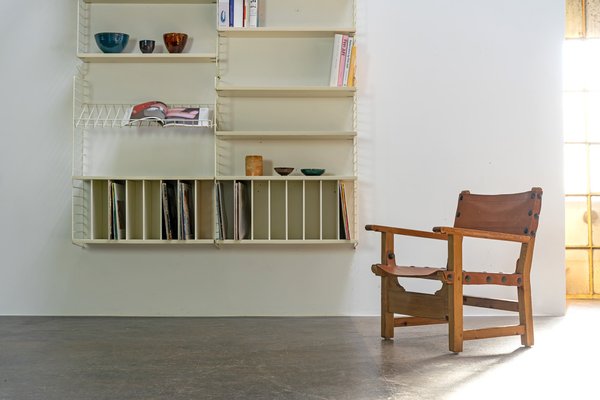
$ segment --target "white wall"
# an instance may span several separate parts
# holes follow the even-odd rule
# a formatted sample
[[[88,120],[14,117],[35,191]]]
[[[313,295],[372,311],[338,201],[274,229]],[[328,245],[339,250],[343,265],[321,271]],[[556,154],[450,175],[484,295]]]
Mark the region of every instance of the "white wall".
[[[421,228],[451,224],[458,191],[469,188],[474,192],[511,192],[542,186],[545,191],[533,273],[534,309],[537,314],[559,314],[564,311],[563,222],[560,115],[560,73],[564,2],[560,0],[456,0],[452,1],[358,0],[360,54],[359,89],[361,224],[376,223]],[[0,314],[84,315],[378,315],[378,280],[370,272],[370,264],[378,260],[378,236],[362,231],[358,249],[315,247],[253,247],[216,249],[211,247],[97,247],[82,249],[70,244],[71,104],[71,79],[75,72],[76,1],[65,0],[0,3],[0,32],[5,38],[1,64],[2,153],[0,159],[1,210],[0,251]],[[443,259],[443,247],[436,246],[424,256],[419,250],[430,249],[420,242],[407,241],[398,245],[399,258],[417,263]],[[485,248],[466,242],[475,255],[466,260],[492,259],[496,248]],[[512,268],[517,254],[502,258]],[[495,263],[486,265],[488,272],[500,267]],[[497,291],[513,298],[512,292]]]

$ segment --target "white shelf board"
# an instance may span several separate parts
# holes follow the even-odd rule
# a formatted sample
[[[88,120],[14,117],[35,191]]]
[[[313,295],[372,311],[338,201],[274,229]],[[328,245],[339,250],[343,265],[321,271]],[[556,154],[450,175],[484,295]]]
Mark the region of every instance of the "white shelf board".
[[[250,87],[242,86],[227,86],[218,84],[216,88],[219,95],[225,97],[353,97],[356,91],[355,87],[340,87],[318,86],[301,86],[279,87],[257,86]]]
[[[114,180],[137,181],[147,180],[148,181],[171,180],[186,180],[209,181],[214,181],[216,177],[212,176],[172,176],[168,177],[164,176],[94,176],[80,175],[78,176],[73,176],[72,179],[74,181],[92,181],[97,180],[101,181]]]
[[[213,239],[185,240],[172,240],[150,239],[145,240],[143,239],[124,239],[119,240],[99,239],[73,239],[73,243],[83,245],[101,244],[130,245],[180,245],[215,244]]]
[[[240,181],[248,181],[252,180],[259,181],[304,181],[302,180],[311,181],[353,181],[357,180],[357,176],[335,176],[331,175],[311,176],[297,175],[279,176],[275,175],[273,176],[217,176],[215,179],[218,181],[229,181],[233,180]],[[299,172],[299,169],[295,169],[294,173]]]
[[[148,54],[138,53],[78,53],[78,57],[84,62],[91,63],[213,63],[216,59],[216,53],[152,53]]]
[[[84,0],[85,3],[108,4],[212,4],[216,3],[216,0]]]
[[[223,28],[218,28],[219,35],[223,37],[285,37],[323,37],[332,36],[337,33],[346,34],[352,34],[356,32],[355,27],[340,27],[336,28],[332,27],[268,27],[246,28],[236,28],[227,27]]]
[[[214,135],[223,140],[245,140],[249,139],[258,140],[298,139],[316,140],[339,139],[352,139],[357,136],[355,131],[272,131],[217,131]]]
[[[256,244],[265,245],[263,244],[272,245],[294,245],[298,244],[315,245],[337,245],[344,244],[355,245],[359,242],[356,240],[348,240],[326,239],[321,240],[317,239],[309,239],[303,240],[299,239],[285,240],[253,240],[249,239],[243,240],[231,240],[215,240],[215,245],[252,245]]]

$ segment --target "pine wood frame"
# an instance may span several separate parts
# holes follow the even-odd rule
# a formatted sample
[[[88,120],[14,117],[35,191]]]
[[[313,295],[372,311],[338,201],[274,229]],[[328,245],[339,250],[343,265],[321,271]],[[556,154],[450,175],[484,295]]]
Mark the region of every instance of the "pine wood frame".
[[[457,353],[463,351],[463,340],[470,340],[515,335],[521,336],[521,344],[528,347],[534,344],[530,273],[535,241],[535,235],[541,207],[542,189],[534,188],[529,192],[511,195],[497,195],[495,201],[502,196],[507,199],[511,196],[529,197],[530,200],[519,207],[519,212],[526,212],[530,218],[520,218],[519,223],[529,221],[524,230],[524,234],[515,233],[514,223],[502,221],[499,226],[494,226],[487,230],[458,227],[462,197],[471,194],[467,191],[463,191],[460,196],[455,227],[435,227],[432,232],[421,231],[377,225],[367,225],[365,230],[381,232],[381,262],[372,266],[372,271],[381,278],[381,336],[385,339],[393,339],[395,327],[444,323],[448,323],[449,339],[449,350]],[[514,273],[508,274],[463,271],[463,237],[506,241],[520,243],[520,253]],[[448,262],[446,268],[431,268],[405,267],[396,265],[396,256],[394,250],[394,235],[408,236],[448,241]],[[463,305],[519,312],[519,325],[463,330]],[[486,285],[512,286],[517,288],[517,301],[512,301],[471,296],[464,296],[463,285]],[[434,294],[408,292],[399,284],[398,277],[429,279],[442,281],[442,288]],[[404,314],[408,317],[395,317],[394,314]],[[481,226],[490,225],[486,221]]]

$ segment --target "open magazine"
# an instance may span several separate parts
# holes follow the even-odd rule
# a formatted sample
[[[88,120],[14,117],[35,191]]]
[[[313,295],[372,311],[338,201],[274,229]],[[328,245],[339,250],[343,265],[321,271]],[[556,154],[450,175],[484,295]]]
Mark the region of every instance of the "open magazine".
[[[143,121],[156,122],[163,126],[210,127],[210,112],[209,108],[192,107],[168,107],[165,103],[158,101],[148,101],[150,102],[141,103],[127,109],[123,121],[123,125],[135,125]]]

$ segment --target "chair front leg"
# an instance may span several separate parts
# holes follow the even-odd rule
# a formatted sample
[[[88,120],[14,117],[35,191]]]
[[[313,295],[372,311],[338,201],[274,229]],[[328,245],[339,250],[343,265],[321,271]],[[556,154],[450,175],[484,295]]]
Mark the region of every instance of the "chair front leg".
[[[523,244],[521,247],[521,251],[517,266],[516,272],[522,274],[522,285],[517,288],[518,300],[518,306],[520,325],[525,326],[525,331],[523,335],[521,335],[521,344],[528,347],[533,346],[534,341],[533,313],[532,308],[531,289],[530,274],[534,245],[534,241],[532,241],[528,244]]]
[[[392,278],[385,276],[381,276],[381,336],[385,339],[392,339],[394,336],[394,313],[389,311],[390,297],[390,288],[392,284]],[[395,265],[394,242],[394,235],[391,233],[382,233],[381,238],[381,264]]]
[[[463,293],[462,270],[462,247],[463,237],[458,235],[448,235],[448,269],[452,274],[452,281],[448,285],[448,311],[449,333],[449,350],[456,353],[463,351]]]
[[[520,324],[525,326],[525,333],[521,337],[521,344],[527,347],[531,347],[534,343],[533,324],[532,310],[531,287],[529,280],[528,279],[523,281],[522,285],[518,287],[518,297]]]
[[[392,283],[392,278],[386,276],[382,276],[381,279],[381,336],[385,339],[393,339],[394,335],[394,313],[389,311],[389,301],[390,287]]]

